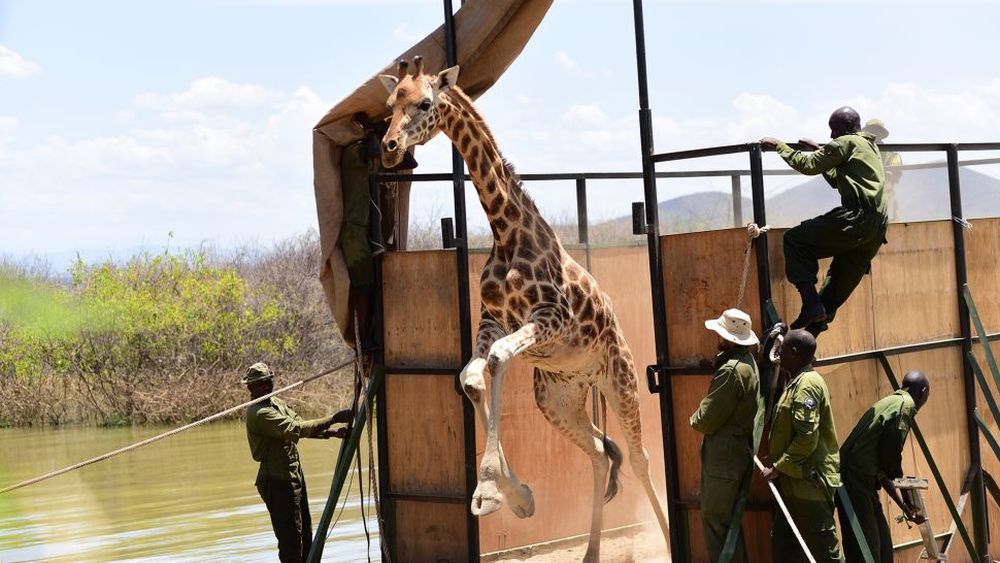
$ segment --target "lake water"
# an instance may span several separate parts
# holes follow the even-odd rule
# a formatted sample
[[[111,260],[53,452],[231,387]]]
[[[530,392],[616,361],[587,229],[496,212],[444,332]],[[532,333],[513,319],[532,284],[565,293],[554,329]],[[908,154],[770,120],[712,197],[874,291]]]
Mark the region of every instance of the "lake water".
[[[277,561],[277,549],[266,510],[253,484],[258,465],[251,459],[243,422],[225,422],[205,425],[102,462],[0,496],[0,562],[33,561],[171,561]],[[159,434],[166,428],[130,428],[0,429],[0,487],[46,473]],[[365,457],[363,473],[347,480],[351,487],[337,525],[331,529],[322,561],[351,562],[378,560],[379,545]],[[327,498],[340,440],[301,440],[299,447],[305,472],[314,524],[318,522]],[[371,542],[370,551],[364,532],[358,481],[363,481]]]

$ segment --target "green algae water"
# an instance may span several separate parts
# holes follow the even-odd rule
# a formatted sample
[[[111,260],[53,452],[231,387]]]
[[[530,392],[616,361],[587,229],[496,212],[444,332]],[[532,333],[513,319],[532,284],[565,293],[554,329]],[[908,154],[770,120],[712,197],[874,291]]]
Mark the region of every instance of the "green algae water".
[[[28,561],[84,562],[89,561],[198,562],[207,561],[277,561],[277,546],[265,508],[253,485],[258,465],[250,458],[243,422],[225,422],[205,425],[119,456],[0,496],[0,563]],[[161,427],[116,428],[0,429],[0,487],[50,472],[163,432]],[[336,526],[331,530],[322,561],[355,562],[380,559],[377,527],[370,499],[364,508],[357,489],[360,480],[368,493],[367,450],[362,473],[349,476],[350,490]],[[303,439],[299,442],[314,524],[318,521],[327,497],[341,441]],[[370,551],[365,535],[362,507],[372,536]],[[366,435],[361,447],[367,449]]]

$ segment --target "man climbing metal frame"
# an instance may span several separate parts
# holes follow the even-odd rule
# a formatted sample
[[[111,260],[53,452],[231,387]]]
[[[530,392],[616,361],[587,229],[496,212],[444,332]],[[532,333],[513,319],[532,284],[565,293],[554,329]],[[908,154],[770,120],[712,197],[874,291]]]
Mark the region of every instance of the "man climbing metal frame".
[[[761,144],[774,149],[794,169],[806,175],[822,174],[829,184],[841,194],[841,205],[822,215],[805,221],[785,233],[784,248],[787,279],[795,285],[802,298],[802,308],[799,315],[790,325],[792,329],[804,328],[815,336],[827,328],[839,308],[848,298],[870,267],[870,263],[884,242],[888,222],[884,189],[885,175],[881,156],[872,134],[861,131],[859,114],[850,107],[841,107],[833,112],[829,120],[832,140],[822,147],[804,138],[801,142],[815,149],[811,154],[796,150],[772,136],[761,139]],[[816,292],[818,259],[833,257],[821,290]]]

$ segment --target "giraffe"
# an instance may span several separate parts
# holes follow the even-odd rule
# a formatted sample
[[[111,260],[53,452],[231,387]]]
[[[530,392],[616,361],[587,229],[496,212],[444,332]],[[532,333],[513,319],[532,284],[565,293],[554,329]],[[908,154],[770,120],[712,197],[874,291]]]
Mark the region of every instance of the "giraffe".
[[[492,231],[493,247],[481,276],[481,316],[472,359],[460,373],[460,383],[488,434],[470,512],[479,517],[498,511],[505,499],[516,517],[532,517],[535,507],[531,488],[521,483],[506,459],[499,441],[503,379],[514,356],[523,355],[534,367],[534,400],[546,419],[591,459],[594,479],[591,530],[584,562],[598,562],[604,503],[616,496],[623,453],[592,423],[585,407],[589,388],[595,384],[619,420],[627,443],[632,469],[644,488],[666,540],[668,532],[666,518],[649,473],[648,455],[643,446],[637,380],[632,355],[614,313],[610,298],[601,290],[592,275],[571,258],[522,185],[512,166],[502,157],[494,137],[469,98],[456,85],[458,65],[432,75],[424,73],[422,58],[414,57],[414,73],[409,74],[407,61],[399,61],[398,76],[379,75],[389,93],[390,125],[383,139],[383,164],[389,168],[399,163],[408,147],[425,142],[440,130],[453,141],[466,163]],[[491,375],[490,402],[487,406],[484,374],[488,370]]]

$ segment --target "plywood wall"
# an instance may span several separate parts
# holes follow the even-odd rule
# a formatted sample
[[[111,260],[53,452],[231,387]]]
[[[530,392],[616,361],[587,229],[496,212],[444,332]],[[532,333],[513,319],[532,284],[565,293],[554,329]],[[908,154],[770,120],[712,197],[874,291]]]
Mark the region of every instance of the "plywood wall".
[[[458,312],[457,260],[454,251],[388,252],[383,261],[386,364],[384,413],[387,428],[388,458],[379,462],[389,471],[389,486],[382,496],[395,528],[395,553],[399,561],[463,561],[468,558],[467,529],[468,508],[466,502],[436,503],[431,497],[465,497],[464,436],[462,410],[463,397],[457,393],[454,376],[435,374],[393,373],[392,368],[425,369],[460,368],[461,357]]]
[[[951,223],[940,221],[891,225],[888,240],[855,293],[839,313],[832,329],[820,337],[818,356],[826,357],[959,335]],[[534,406],[531,369],[518,359],[507,378],[502,411],[501,440],[512,467],[535,492],[536,515],[520,521],[505,508],[480,520],[481,552],[488,553],[585,533],[588,527],[592,477],[588,459],[549,425]],[[671,365],[710,365],[715,352],[715,338],[702,324],[736,302],[747,236],[741,228],[710,232],[664,236],[662,242]],[[401,365],[453,366],[458,353],[457,318],[445,312],[454,310],[454,257],[446,251],[442,256],[386,257],[387,357]],[[646,248],[595,249],[590,257],[594,275],[611,297],[634,354],[640,378],[646,446],[653,459],[654,482],[663,489],[663,456],[657,396],[647,392],[642,371],[655,360]],[[957,347],[892,356],[897,378],[916,368],[932,377],[932,396],[917,419],[954,499],[970,466],[961,357]],[[709,386],[711,376],[675,376],[673,414],[677,437],[679,478],[696,561],[706,561],[700,534],[698,503],[700,438],[686,422]],[[460,410],[452,402],[433,406],[444,418],[420,422],[425,428],[392,439],[393,486],[442,491],[457,489],[465,473],[443,469],[419,478],[399,475],[393,453],[399,452],[415,466],[441,467],[442,458],[424,457],[409,440],[438,440],[450,452],[447,456],[460,464]],[[839,438],[845,439],[864,410],[892,391],[876,360],[819,367],[830,388]],[[1000,219],[983,219],[967,235],[968,278],[989,331],[1000,331],[1000,292],[996,264],[1000,251]],[[401,418],[429,405],[420,401],[427,393],[451,399],[444,387],[454,384],[429,376],[386,383],[398,402],[389,415]],[[785,280],[781,241],[784,230],[768,233],[772,292],[778,312],[786,319],[794,318],[799,306],[797,291]],[[623,494],[605,508],[607,529],[653,518],[626,463]],[[770,512],[748,511],[744,524],[753,560],[770,560]],[[760,331],[756,259],[751,257],[744,307]],[[951,522],[940,493],[933,485],[927,497],[935,530],[943,530]],[[912,437],[903,452],[906,473],[932,478]],[[478,279],[486,255],[472,254],[470,261],[473,328],[479,320]],[[883,498],[896,543],[918,538],[917,530],[895,523],[896,508]],[[463,526],[469,507],[447,505],[441,521]],[[983,443],[984,468],[1000,479],[1000,462]],[[769,492],[757,477],[752,487],[751,502],[767,505]],[[991,537],[1000,537],[1000,511],[990,502]],[[400,531],[438,537],[413,522],[399,526]],[[433,553],[424,540],[411,539],[405,549],[422,549],[421,554]],[[968,561],[961,543],[954,543],[951,561]],[[897,562],[915,560],[918,549],[897,552]],[[482,454],[484,438],[480,427],[476,453]],[[615,420],[608,425],[613,438],[620,436]],[[578,261],[586,263],[582,250],[574,250]]]

